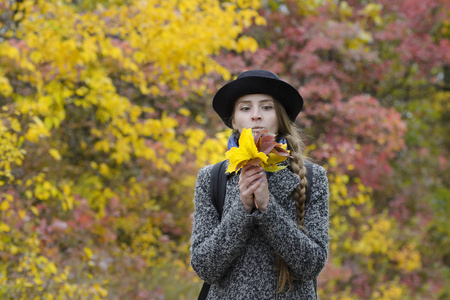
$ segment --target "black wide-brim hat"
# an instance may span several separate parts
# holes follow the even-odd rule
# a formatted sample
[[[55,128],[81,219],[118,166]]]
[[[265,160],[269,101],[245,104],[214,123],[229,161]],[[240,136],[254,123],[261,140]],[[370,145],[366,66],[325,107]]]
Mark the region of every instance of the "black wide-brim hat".
[[[269,71],[263,70],[251,70],[240,73],[235,80],[228,83],[218,90],[213,99],[213,108],[227,126],[232,128],[232,124],[231,119],[236,101],[242,96],[252,94],[266,94],[273,97],[283,105],[291,121],[294,122],[297,116],[303,108],[303,100],[299,92],[293,86],[282,80],[275,74]]]

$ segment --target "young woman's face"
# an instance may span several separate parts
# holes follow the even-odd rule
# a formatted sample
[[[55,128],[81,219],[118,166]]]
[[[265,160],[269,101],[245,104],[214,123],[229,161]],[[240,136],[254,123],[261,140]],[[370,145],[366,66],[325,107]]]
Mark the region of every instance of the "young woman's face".
[[[243,96],[237,100],[234,109],[234,113],[232,123],[234,129],[241,132],[243,128],[252,128],[253,133],[266,130],[270,133],[268,134],[276,135],[278,132],[278,121],[275,109],[275,101],[272,96],[264,94],[252,94]]]

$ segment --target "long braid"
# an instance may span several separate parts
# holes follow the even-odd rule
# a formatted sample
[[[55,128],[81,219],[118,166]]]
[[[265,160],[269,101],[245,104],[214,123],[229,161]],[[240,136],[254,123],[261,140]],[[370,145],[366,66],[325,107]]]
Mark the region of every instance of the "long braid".
[[[306,168],[304,164],[303,155],[305,145],[301,137],[300,132],[296,125],[290,121],[283,107],[276,102],[277,115],[278,115],[279,130],[278,134],[286,139],[292,157],[290,160],[290,166],[292,171],[300,180],[300,184],[294,189],[293,194],[296,210],[298,227],[306,233],[306,230],[303,226],[305,212],[306,192],[307,181],[306,176]],[[282,293],[287,281],[290,290],[291,286],[292,276],[290,275],[289,268],[283,259],[277,254],[277,270],[279,271],[279,275],[277,284],[278,288],[277,293]]]
[[[306,190],[307,181],[306,176],[306,166],[305,168],[304,163],[299,150],[294,148],[300,148],[296,142],[291,143],[287,143],[292,145],[291,149],[291,168],[294,174],[300,178],[300,184],[294,189],[293,196],[295,200],[296,209],[297,215],[297,221],[298,227],[304,229],[303,224],[305,212]]]

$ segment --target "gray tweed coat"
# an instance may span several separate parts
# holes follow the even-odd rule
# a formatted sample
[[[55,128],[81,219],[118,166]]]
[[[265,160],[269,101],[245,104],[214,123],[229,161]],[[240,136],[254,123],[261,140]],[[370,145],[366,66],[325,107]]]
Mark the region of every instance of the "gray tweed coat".
[[[210,199],[210,180],[212,166],[207,166],[200,170],[197,180],[194,201],[195,207],[191,246],[191,265],[200,278],[211,284],[208,299],[249,299],[253,300],[276,299],[316,299],[314,280],[322,270],[327,260],[329,235],[328,228],[329,224],[328,205],[328,183],[325,168],[313,164],[313,180],[309,184],[312,193],[306,203],[304,224],[308,234],[297,228],[295,204],[292,195],[293,190],[299,183],[299,179],[288,168],[272,174],[269,178],[269,188],[270,198],[267,210],[263,213],[256,211],[250,214],[247,213],[240,199],[238,184],[239,174],[228,179],[222,219],[219,222],[218,214]],[[276,252],[280,255],[289,267],[291,275],[295,277],[290,290],[286,289],[276,297],[277,278],[276,263]]]

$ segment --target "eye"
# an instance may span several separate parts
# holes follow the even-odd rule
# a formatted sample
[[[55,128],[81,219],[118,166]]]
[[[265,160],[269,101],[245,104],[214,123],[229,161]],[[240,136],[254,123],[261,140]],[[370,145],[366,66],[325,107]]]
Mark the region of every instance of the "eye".
[[[250,110],[250,107],[248,106],[241,106],[240,110],[242,111],[246,111]]]
[[[270,110],[274,107],[271,105],[263,105],[262,108],[264,110]]]

